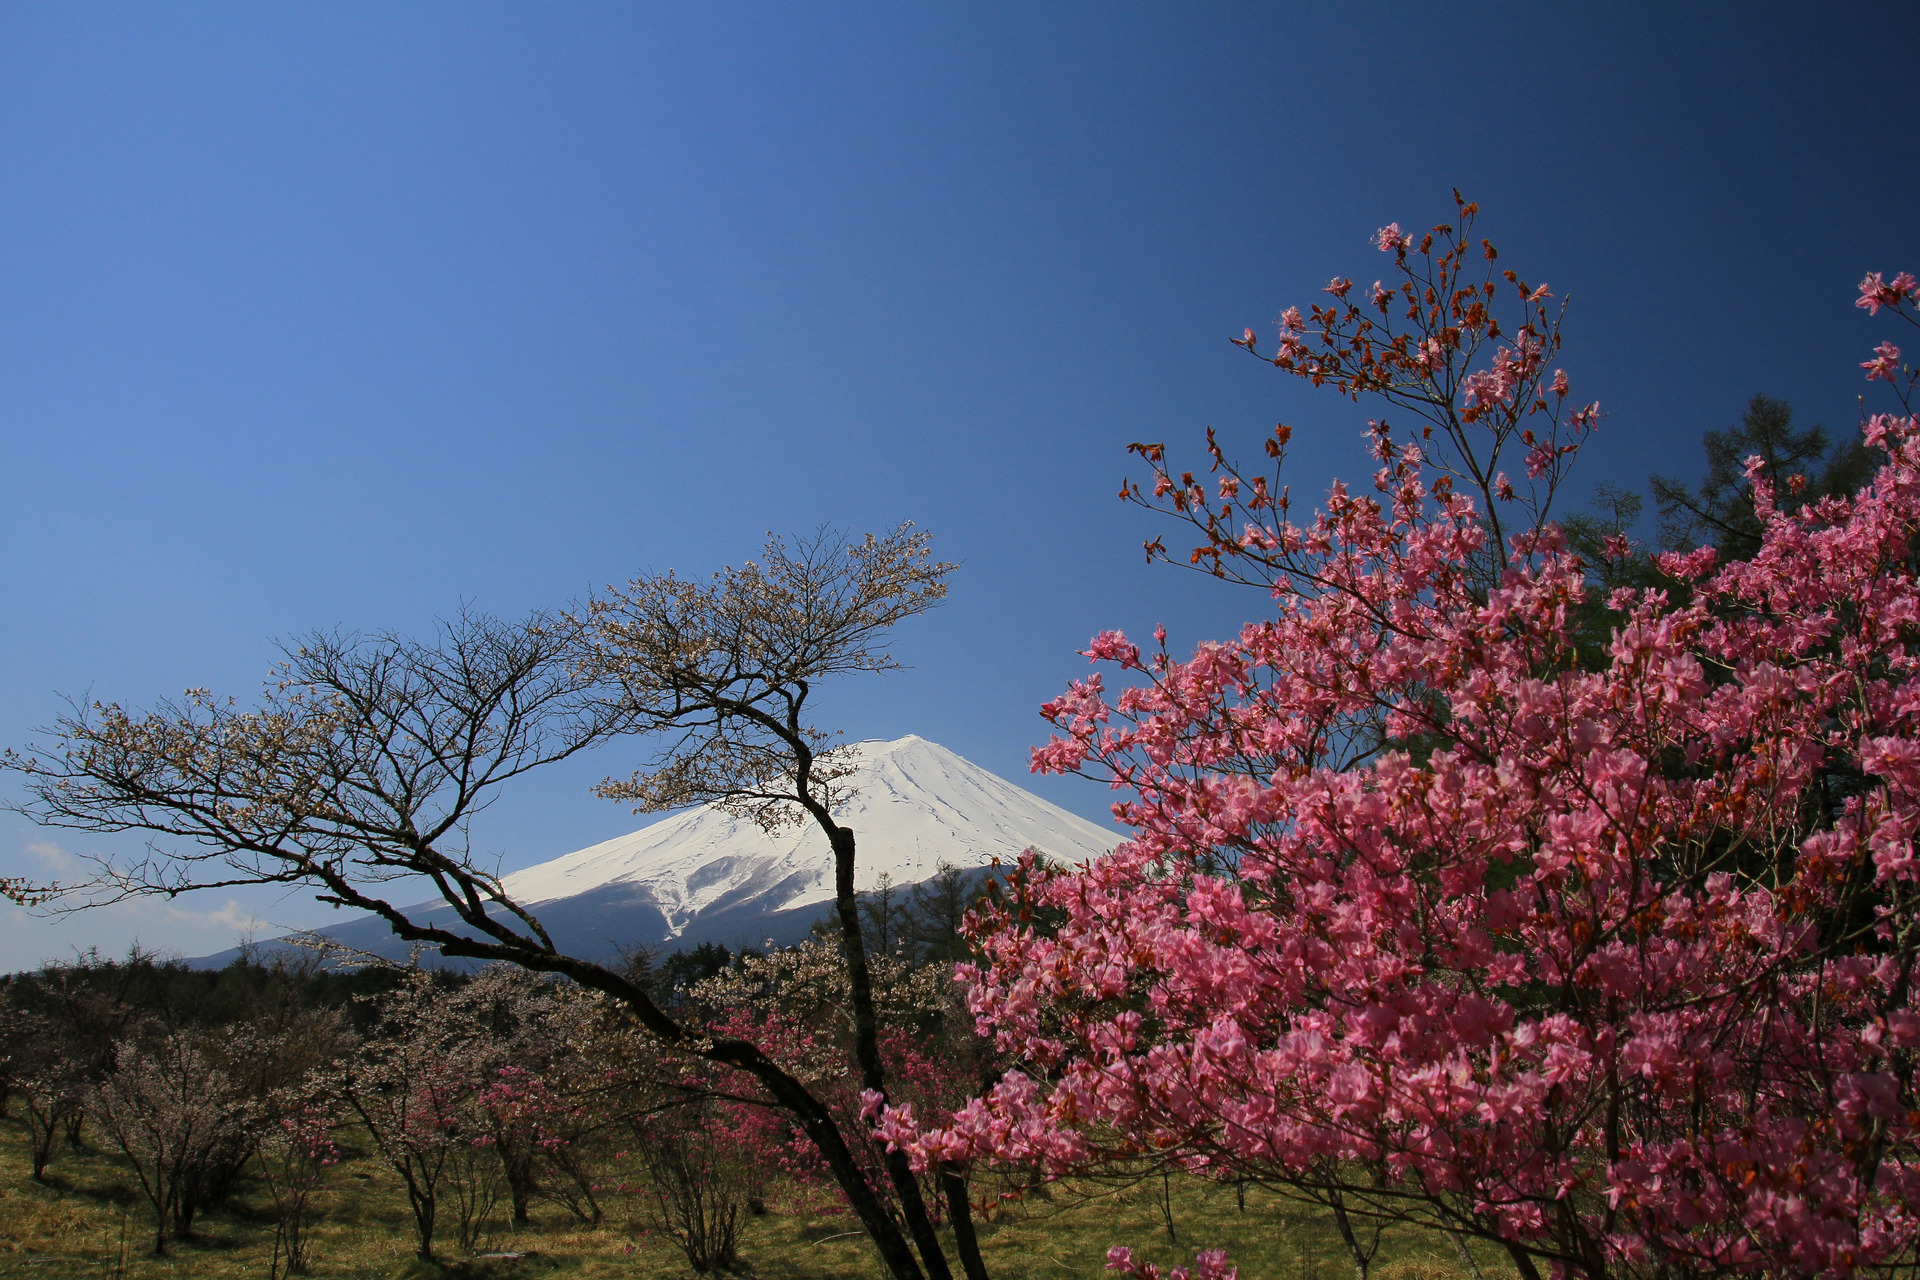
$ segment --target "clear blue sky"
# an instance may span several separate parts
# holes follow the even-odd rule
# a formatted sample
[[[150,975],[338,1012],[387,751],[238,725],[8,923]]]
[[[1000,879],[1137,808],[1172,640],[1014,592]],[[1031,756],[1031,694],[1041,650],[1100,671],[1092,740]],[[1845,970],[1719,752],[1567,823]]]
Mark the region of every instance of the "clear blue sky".
[[[1074,653],[1097,628],[1167,622],[1180,645],[1225,631],[1262,602],[1139,561],[1149,521],[1114,500],[1130,439],[1250,441],[1281,417],[1298,426],[1296,493],[1359,472],[1363,411],[1295,385],[1227,345],[1339,274],[1375,272],[1374,227],[1440,221],[1458,184],[1515,267],[1573,301],[1564,364],[1610,414],[1581,481],[1698,471],[1699,432],[1732,421],[1755,390],[1790,398],[1804,419],[1850,426],[1867,348],[1892,331],[1849,306],[1865,270],[1920,268],[1910,75],[1916,11],[1905,5],[631,5],[10,5],[0,6],[0,490],[0,742],[19,745],[73,693],[140,703],[196,685],[246,695],[272,660],[270,638],[331,625],[420,629],[465,601],[500,613],[559,603],[649,567],[701,572],[749,557],[767,530],[920,522],[963,567],[947,607],[907,628],[895,648],[914,670],[833,691],[825,718],[854,738],[919,732],[1016,781],[1043,729],[1034,708],[1085,667]],[[328,917],[299,898],[217,898],[47,922],[6,914],[0,968],[132,937],[192,954],[229,945],[243,917],[298,925]],[[480,843],[523,866],[639,825],[585,787],[628,764],[616,751],[530,785],[491,814]],[[94,840],[0,821],[0,870],[43,875]],[[1093,817],[1108,798],[1088,784],[1042,779],[1034,789]]]

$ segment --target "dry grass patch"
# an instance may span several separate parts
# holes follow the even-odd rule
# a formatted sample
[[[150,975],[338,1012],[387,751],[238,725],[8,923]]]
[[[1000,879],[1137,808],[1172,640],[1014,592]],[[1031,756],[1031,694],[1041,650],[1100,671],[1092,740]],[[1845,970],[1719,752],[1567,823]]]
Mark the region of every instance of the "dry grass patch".
[[[1121,1242],[1162,1264],[1190,1263],[1196,1248],[1226,1247],[1246,1280],[1345,1280],[1354,1272],[1329,1222],[1257,1188],[1248,1188],[1243,1213],[1232,1188],[1190,1179],[1128,1185],[1064,1184],[994,1211],[980,1226],[983,1255],[995,1280],[1094,1280],[1102,1275],[1107,1248]],[[230,1203],[197,1219],[194,1238],[177,1242],[168,1256],[151,1255],[151,1218],[121,1161],[94,1147],[59,1151],[43,1186],[28,1177],[24,1130],[16,1121],[0,1121],[0,1277],[96,1277],[111,1280],[265,1280],[273,1263],[274,1220],[263,1187],[245,1178]],[[438,1242],[435,1265],[417,1260],[404,1197],[393,1175],[357,1148],[331,1173],[313,1233],[316,1280],[699,1280],[671,1242],[644,1230],[633,1204],[612,1198],[604,1225],[588,1229],[554,1206],[537,1206],[532,1224],[517,1228],[503,1218],[491,1222],[478,1254],[519,1254],[517,1258],[459,1257],[448,1241]],[[740,1247],[745,1266],[757,1280],[886,1280],[849,1215],[775,1212],[749,1219]],[[1470,1280],[1446,1241],[1411,1232],[1387,1239],[1374,1270],[1375,1280]],[[1479,1259],[1489,1279],[1512,1273],[1484,1252]],[[1177,1240],[1166,1238],[1169,1211]]]

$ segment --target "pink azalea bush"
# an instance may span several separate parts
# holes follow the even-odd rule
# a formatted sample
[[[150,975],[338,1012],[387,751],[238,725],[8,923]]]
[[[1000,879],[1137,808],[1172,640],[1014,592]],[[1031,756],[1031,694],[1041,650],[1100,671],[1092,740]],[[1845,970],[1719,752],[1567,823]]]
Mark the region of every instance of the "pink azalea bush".
[[[1765,543],[1751,561],[1723,563],[1712,549],[1658,557],[1659,584],[1595,598],[1585,566],[1546,516],[1565,466],[1599,414],[1570,400],[1548,293],[1468,249],[1472,205],[1416,242],[1391,226],[1376,241],[1395,260],[1391,285],[1329,285],[1335,305],[1282,316],[1274,365],[1349,395],[1381,398],[1414,429],[1370,425],[1379,468],[1368,493],[1338,487],[1311,518],[1295,520],[1279,473],[1288,430],[1269,440],[1270,474],[1242,471],[1209,438],[1210,477],[1173,474],[1161,445],[1141,445],[1155,484],[1124,492],[1202,533],[1189,562],[1215,575],[1270,587],[1271,612],[1183,660],[1106,632],[1088,650],[1100,668],[1043,709],[1057,731],[1033,767],[1108,779],[1130,840],[1077,869],[1024,863],[1008,898],[973,919],[980,961],[963,972],[978,1025],[1021,1067],[959,1110],[886,1109],[878,1129],[926,1168],[1021,1160],[1061,1171],[1154,1155],[1210,1176],[1255,1179],[1360,1213],[1420,1223],[1503,1247],[1522,1274],[1848,1274],[1913,1261],[1920,1231],[1915,1054],[1920,1045],[1919,681],[1920,422],[1910,415],[1914,376],[1883,346],[1868,375],[1891,383],[1905,410],[1864,424],[1884,463],[1859,493],[1780,511],[1767,476],[1751,468]],[[1864,282],[1860,306],[1912,319],[1913,277]],[[1146,1274],[1120,1249],[1114,1269]]]
[[[749,1039],[814,1092],[836,1117],[858,1160],[881,1193],[892,1199],[882,1164],[884,1145],[860,1119],[873,1114],[880,1095],[863,1090],[851,1050],[847,965],[836,946],[811,939],[800,946],[744,956],[737,965],[692,987],[691,1002],[709,1012],[703,1023],[709,1034]],[[956,1106],[973,1092],[977,1078],[965,1013],[958,1008],[948,968],[938,965],[913,967],[895,955],[878,955],[870,961],[883,1059],[889,1064],[889,1095],[921,1110]],[[848,1209],[815,1145],[789,1116],[757,1101],[758,1087],[740,1072],[714,1072],[707,1064],[688,1061],[670,1065],[680,1073],[674,1087],[685,1092],[711,1091],[724,1096],[714,1104],[734,1147],[758,1172],[754,1193],[791,1212],[840,1213]],[[937,1187],[922,1188],[931,1213],[938,1219],[942,1201]]]

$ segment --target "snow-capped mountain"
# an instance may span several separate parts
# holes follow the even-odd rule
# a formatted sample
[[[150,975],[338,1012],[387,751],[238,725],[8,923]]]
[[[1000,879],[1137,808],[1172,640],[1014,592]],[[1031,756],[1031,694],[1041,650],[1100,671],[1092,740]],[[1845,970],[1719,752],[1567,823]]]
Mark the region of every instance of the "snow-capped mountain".
[[[869,740],[848,748],[852,774],[838,785],[854,794],[835,816],[857,836],[856,887],[870,890],[884,873],[896,884],[916,883],[933,875],[942,862],[969,868],[1011,861],[1030,845],[1068,862],[1099,855],[1114,845],[1116,836],[1009,783],[936,744],[912,735],[893,741]],[[676,934],[703,912],[752,900],[772,911],[832,901],[833,863],[824,834],[810,822],[771,836],[750,820],[705,807],[677,814],[632,833],[506,876],[503,885],[515,900],[533,907],[617,883],[643,888]]]
[[[732,946],[799,940],[833,898],[833,861],[825,836],[811,821],[771,835],[746,818],[703,807],[679,813],[630,833],[503,877],[505,890],[537,916],[563,949],[598,958],[634,944],[670,950],[712,940]],[[1100,855],[1117,843],[1119,835],[1055,806],[923,738],[911,735],[893,741],[867,740],[847,749],[852,773],[835,785],[850,795],[835,816],[857,834],[856,886],[870,890],[884,874],[901,887],[926,880],[944,863],[970,869],[1011,862],[1029,846],[1069,863]],[[382,954],[406,954],[381,921],[369,917],[324,931],[350,946]],[[442,907],[416,913],[439,922],[451,917]]]

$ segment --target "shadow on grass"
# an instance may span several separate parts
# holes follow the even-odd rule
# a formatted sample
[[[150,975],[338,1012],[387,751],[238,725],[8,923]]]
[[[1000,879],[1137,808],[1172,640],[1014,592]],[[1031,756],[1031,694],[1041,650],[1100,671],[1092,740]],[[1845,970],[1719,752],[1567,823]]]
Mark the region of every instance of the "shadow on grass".
[[[97,1205],[130,1212],[145,1205],[145,1201],[131,1185],[118,1182],[99,1183],[76,1178],[70,1172],[73,1160],[70,1156],[67,1167],[49,1166],[44,1183],[26,1178],[18,1184],[21,1191],[30,1194],[41,1194],[55,1198],[76,1198]],[[89,1153],[84,1157],[93,1161],[107,1161],[111,1158],[104,1153]]]
[[[389,1274],[392,1280],[528,1280],[565,1269],[559,1261],[537,1253],[527,1253],[521,1255],[492,1257],[482,1256],[467,1260],[431,1262],[414,1258]]]

